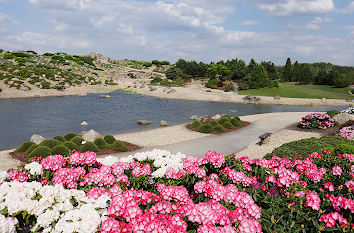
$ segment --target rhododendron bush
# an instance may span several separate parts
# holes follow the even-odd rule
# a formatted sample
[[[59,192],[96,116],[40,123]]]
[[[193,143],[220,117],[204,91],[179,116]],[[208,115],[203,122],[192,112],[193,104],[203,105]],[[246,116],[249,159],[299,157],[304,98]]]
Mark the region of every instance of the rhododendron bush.
[[[308,129],[318,128],[319,129],[326,129],[332,127],[334,127],[334,121],[328,114],[318,113],[311,113],[302,118],[302,120],[298,125],[298,127]]]
[[[354,140],[354,126],[350,126],[346,127],[343,127],[339,132],[337,135],[337,136],[341,136],[345,138],[350,140]]]
[[[290,159],[275,157],[269,160],[264,159],[236,158],[234,154],[226,156],[210,151],[203,158],[189,157],[179,153],[175,154],[160,150],[154,150],[119,159],[115,157],[98,158],[94,152],[75,152],[70,156],[54,155],[0,174],[0,232],[134,232],[304,232],[333,231],[338,232],[354,230],[351,217],[354,213],[353,191],[354,187],[354,154],[332,155],[328,150],[321,154],[315,152],[307,156],[301,156]]]

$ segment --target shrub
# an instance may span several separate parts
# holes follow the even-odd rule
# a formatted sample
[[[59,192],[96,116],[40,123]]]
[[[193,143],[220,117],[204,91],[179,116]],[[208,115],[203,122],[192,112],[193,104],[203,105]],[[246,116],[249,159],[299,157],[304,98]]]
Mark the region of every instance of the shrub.
[[[104,141],[109,144],[112,144],[117,141],[113,135],[107,135],[105,136],[104,137]]]
[[[339,136],[326,136],[319,139],[313,137],[287,143],[286,143],[279,147],[274,149],[273,151],[265,156],[266,159],[270,159],[274,154],[274,156],[290,158],[297,156],[301,154],[303,155],[307,155],[315,151],[319,151],[327,147],[333,147],[340,144],[354,145],[354,141],[349,140]]]
[[[275,80],[270,80],[268,84],[268,87],[273,88],[274,87],[278,87],[279,86],[277,81]]]
[[[298,127],[308,129],[317,128],[322,129],[326,129],[332,127],[334,127],[334,122],[332,118],[327,114],[317,113],[311,113],[302,118],[302,120],[298,125]]]
[[[194,120],[190,125],[190,127],[197,129],[198,128],[201,126],[201,122],[197,120]]]
[[[30,153],[29,157],[28,155],[28,159],[29,159],[33,157],[43,157],[43,158],[48,156],[51,155],[51,150],[50,148],[46,146],[41,146],[41,145],[37,147]]]
[[[151,63],[155,65],[159,65],[160,63],[160,61],[156,60],[152,60],[152,62]]]
[[[214,127],[210,124],[209,123],[205,124],[202,124],[202,125],[198,127],[198,132],[205,133],[210,133],[214,131]]]
[[[159,77],[154,77],[153,81],[152,79],[150,83],[153,84],[154,83],[158,83],[162,81],[163,79]]]
[[[3,53],[4,50],[2,49],[0,49],[0,53]]]
[[[64,145],[60,145],[53,147],[51,151],[51,154],[56,155],[61,155],[66,156],[70,155],[71,150],[69,150],[69,148]]]
[[[121,141],[117,141],[113,143],[110,147],[112,149],[118,152],[124,152],[128,151],[128,147]]]
[[[160,64],[163,65],[169,65],[171,63],[168,61],[161,61]]]
[[[236,127],[243,125],[242,124],[242,122],[239,117],[234,117],[231,119],[231,123]]]
[[[341,144],[334,146],[334,152],[336,155],[341,154],[347,153],[348,154],[354,154],[354,145]]]
[[[79,146],[74,143],[70,141],[67,141],[62,144],[65,145],[68,149],[72,151],[73,150],[78,150],[79,148]]]
[[[225,91],[225,92],[229,92],[234,91],[234,86],[231,84],[230,84],[226,86]]]
[[[70,140],[72,142],[79,146],[81,146],[83,141],[85,140],[83,138],[79,136],[76,136]]]
[[[225,130],[221,125],[217,125],[214,127],[214,131],[221,132],[225,132]]]
[[[347,126],[349,127],[345,127],[341,129],[340,129],[339,133],[336,135],[339,136],[343,137],[349,140],[354,140],[354,126]]]
[[[211,120],[209,123],[214,127],[218,125],[218,122],[215,120]]]
[[[12,59],[15,57],[11,54],[7,53],[3,55],[3,58],[6,59]]]
[[[32,145],[26,150],[26,153],[27,155],[31,154],[32,151],[40,145],[34,144]]]
[[[69,141],[76,136],[78,135],[74,133],[69,133],[64,136],[65,140]]]
[[[340,111],[336,110],[331,110],[326,113],[326,114],[330,116],[331,117],[332,117],[340,113]]]
[[[224,115],[220,118],[219,123],[220,124],[222,124],[226,121],[231,121],[231,117],[227,115]]]
[[[30,55],[26,53],[20,52],[13,52],[12,54],[16,57],[24,57],[22,58],[26,57],[30,57]]]
[[[81,146],[80,151],[83,152],[90,151],[94,152],[98,152],[99,150],[99,148],[92,142],[87,142]]]
[[[56,139],[62,142],[65,142],[65,138],[62,136],[56,136],[52,138],[55,139]]]
[[[41,85],[43,89],[50,89],[51,85],[51,83],[47,82],[43,82]]]
[[[25,141],[20,147],[15,150],[15,152],[26,152],[28,148],[29,148],[36,143],[32,142],[33,141]]]
[[[104,139],[100,138],[96,138],[94,141],[94,143],[99,149],[103,149],[108,147],[109,146],[108,144]]]
[[[45,146],[51,148],[56,147],[54,146],[61,145],[62,143],[62,142],[56,139],[46,139],[42,141],[39,145],[41,146]]]
[[[226,128],[229,129],[233,129],[234,127],[234,126],[231,122],[227,120],[228,121],[224,121],[222,125]]]
[[[144,62],[143,65],[145,67],[151,67],[152,65],[152,63],[150,62]]]
[[[218,80],[214,79],[212,79],[208,81],[206,85],[207,89],[208,88],[216,89],[217,88]]]

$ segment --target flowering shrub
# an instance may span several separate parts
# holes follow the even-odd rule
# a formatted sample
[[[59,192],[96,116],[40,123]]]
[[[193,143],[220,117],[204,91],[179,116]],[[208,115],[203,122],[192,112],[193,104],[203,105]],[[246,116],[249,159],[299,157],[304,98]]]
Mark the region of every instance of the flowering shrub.
[[[346,109],[341,111],[342,112],[350,114],[354,114],[354,107],[350,107]]]
[[[94,152],[74,153],[68,157],[53,155],[7,172],[0,172],[0,232],[15,232],[20,230],[48,232],[272,232],[350,231],[354,229],[352,218],[354,211],[353,188],[354,190],[354,155],[350,154],[335,155],[326,150],[323,154],[315,152],[307,156],[288,158],[273,157],[269,160],[263,159],[237,158],[233,155],[225,156],[209,150],[204,158],[188,157],[180,153],[174,154],[159,149],[119,159],[115,157],[98,158]]]
[[[354,126],[350,126],[348,127],[343,127],[339,132],[337,135],[338,136],[340,136],[350,140],[354,140]]]
[[[328,114],[316,113],[311,113],[302,118],[302,120],[298,125],[298,127],[308,129],[317,128],[322,129],[326,129],[332,127],[334,127],[334,121]]]

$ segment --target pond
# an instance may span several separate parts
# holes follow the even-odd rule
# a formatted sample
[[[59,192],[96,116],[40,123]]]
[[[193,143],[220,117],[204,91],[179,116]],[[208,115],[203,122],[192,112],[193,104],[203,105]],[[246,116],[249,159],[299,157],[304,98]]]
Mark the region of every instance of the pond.
[[[58,135],[63,135],[69,132],[73,132],[77,133],[85,130],[94,129],[103,135],[108,134],[116,134],[149,129],[160,127],[159,124],[161,120],[166,120],[169,125],[173,125],[187,123],[192,115],[212,115],[225,113],[231,115],[245,115],[274,112],[325,111],[333,109],[342,110],[346,106],[296,106],[274,105],[264,105],[233,103],[226,103],[203,101],[197,101],[166,99],[160,99],[152,97],[132,94],[121,92],[114,92],[109,94],[112,98],[99,98],[99,94],[90,94],[86,96],[73,96],[34,98],[0,99],[0,150],[10,149],[17,147],[24,141],[28,140],[32,134],[39,134],[45,137],[52,137]],[[137,120],[143,120],[141,119],[153,121],[150,125],[137,125]],[[87,121],[90,126],[84,127],[80,126],[81,121]],[[229,110],[236,110],[236,113]]]

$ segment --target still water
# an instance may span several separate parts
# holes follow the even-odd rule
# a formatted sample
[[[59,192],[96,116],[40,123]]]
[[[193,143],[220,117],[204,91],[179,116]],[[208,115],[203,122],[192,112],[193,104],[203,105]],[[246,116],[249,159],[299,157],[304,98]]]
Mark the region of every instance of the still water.
[[[341,110],[346,108],[343,106],[299,106],[265,105],[246,104],[236,103],[223,103],[203,101],[176,100],[170,99],[159,99],[151,97],[120,92],[110,93],[111,98],[99,98],[99,94],[90,94],[86,96],[74,96],[34,98],[0,99],[0,150],[8,149],[17,147],[24,141],[28,140],[32,134],[39,134],[45,137],[52,137],[58,135],[63,135],[69,132],[79,132],[85,130],[94,129],[103,135],[108,134],[115,134],[157,128],[161,120],[166,120],[170,126],[190,122],[189,118],[193,115],[212,115],[225,113],[231,115],[245,115],[274,112],[325,111],[333,109]],[[141,119],[153,121],[150,125],[137,125],[136,121]],[[80,126],[81,121],[87,121],[90,126],[84,127]],[[237,110],[237,113],[231,112],[229,110]]]

